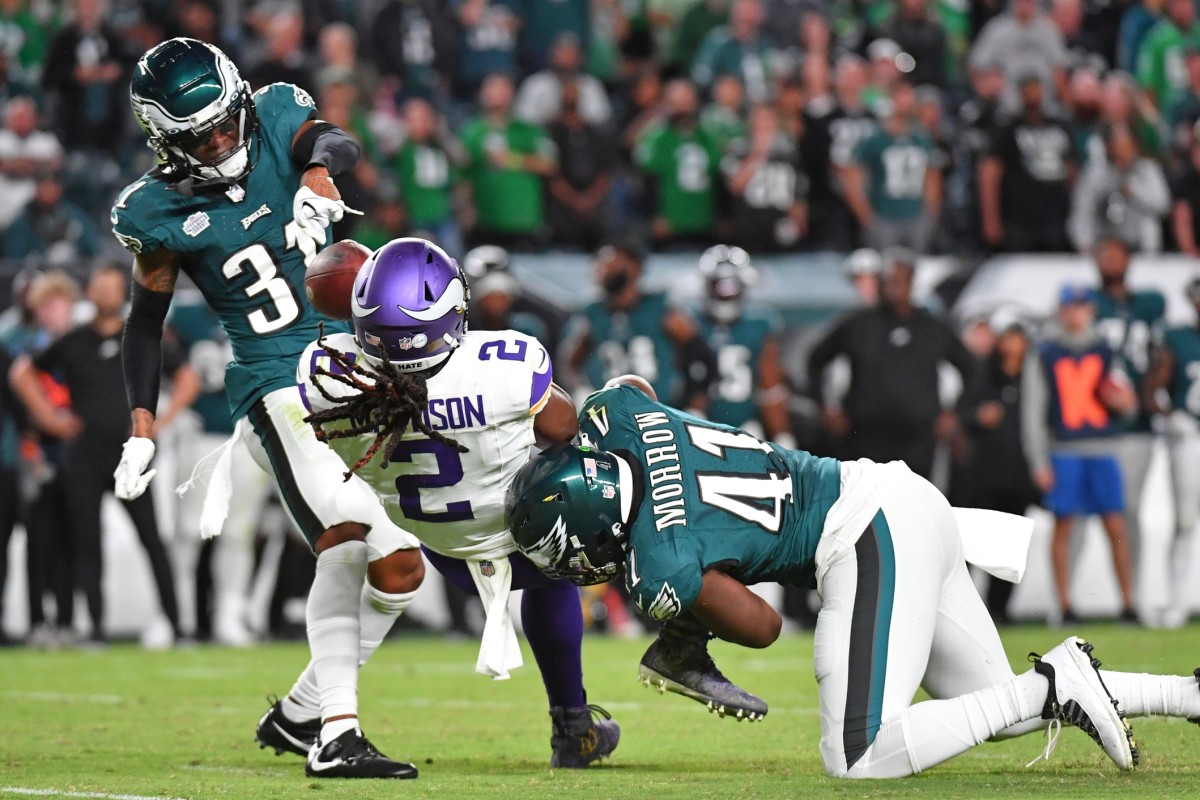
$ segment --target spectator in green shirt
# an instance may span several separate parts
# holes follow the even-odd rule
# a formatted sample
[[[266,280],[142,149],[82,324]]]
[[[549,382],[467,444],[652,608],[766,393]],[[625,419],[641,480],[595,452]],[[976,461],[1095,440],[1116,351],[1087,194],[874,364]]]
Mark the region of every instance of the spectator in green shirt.
[[[664,91],[665,120],[648,126],[639,137],[634,152],[634,160],[647,180],[648,207],[651,217],[651,235],[656,244],[712,242],[717,190],[715,181],[719,164],[719,154],[711,139],[698,125],[698,100],[696,88],[687,80],[677,79],[669,82]]]
[[[502,72],[485,77],[480,93],[481,115],[470,121],[462,130],[462,140],[467,153],[466,184],[470,189],[475,219],[471,236],[472,242],[485,242],[515,248],[527,248],[543,241],[545,236],[543,181],[556,169],[556,156],[552,142],[541,127],[515,119],[512,115],[514,88],[512,79]]]
[[[404,114],[407,138],[393,159],[401,203],[406,213],[408,226],[412,235],[425,237],[435,242],[453,256],[462,253],[462,242],[453,212],[452,189],[457,182],[461,165],[465,158],[461,145],[445,130],[444,124],[430,103],[423,98],[411,98],[405,103]]]
[[[1169,0],[1166,10],[1166,17],[1151,29],[1141,44],[1137,62],[1137,79],[1160,108],[1167,109],[1175,102],[1177,95],[1187,88],[1187,76],[1184,64],[1184,51],[1187,46],[1200,44],[1200,26],[1197,22],[1194,0]]]
[[[692,64],[691,77],[701,90],[708,91],[717,77],[726,74],[733,74],[739,77],[751,102],[762,102],[770,99],[772,87],[771,49],[769,39],[761,31],[764,15],[761,0],[735,0],[730,10],[729,23],[711,30],[702,42]]]
[[[732,141],[744,137],[747,131],[744,104],[744,92],[740,81],[736,75],[728,74],[717,77],[712,90],[712,101],[704,107],[700,114],[699,121],[701,129],[706,132],[720,153],[724,152],[726,145]]]
[[[897,246],[910,248],[918,253],[927,251],[933,232],[933,222],[940,214],[942,195],[941,175],[930,139],[915,123],[916,100],[913,86],[902,81],[891,92],[889,113],[883,127],[856,145],[853,164],[847,172],[847,200],[860,225],[866,245],[879,250]]]

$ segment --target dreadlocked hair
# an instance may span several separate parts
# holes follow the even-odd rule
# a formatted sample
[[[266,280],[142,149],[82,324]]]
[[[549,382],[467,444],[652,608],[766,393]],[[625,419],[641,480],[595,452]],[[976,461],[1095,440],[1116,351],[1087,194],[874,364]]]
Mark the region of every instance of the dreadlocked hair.
[[[425,420],[424,414],[428,401],[427,385],[423,378],[402,372],[385,359],[369,369],[362,366],[353,358],[326,343],[322,326],[318,343],[329,356],[331,368],[320,365],[315,368],[315,376],[328,378],[355,389],[357,393],[346,397],[333,397],[318,380],[313,382],[319,393],[335,407],[310,413],[303,420],[312,425],[317,439],[323,441],[374,434],[374,440],[364,455],[343,474],[345,482],[383,448],[381,466],[386,468],[396,447],[409,427],[436,441],[454,448],[458,452],[468,452],[468,448],[430,428]],[[345,422],[346,426],[326,429],[327,424]]]

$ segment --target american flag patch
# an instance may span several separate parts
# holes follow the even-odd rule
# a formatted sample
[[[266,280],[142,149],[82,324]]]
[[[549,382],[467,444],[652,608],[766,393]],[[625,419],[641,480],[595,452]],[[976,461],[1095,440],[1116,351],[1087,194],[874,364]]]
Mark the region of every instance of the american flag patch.
[[[585,477],[594,478],[597,476],[597,463],[595,459],[591,458],[584,458],[583,461]]]

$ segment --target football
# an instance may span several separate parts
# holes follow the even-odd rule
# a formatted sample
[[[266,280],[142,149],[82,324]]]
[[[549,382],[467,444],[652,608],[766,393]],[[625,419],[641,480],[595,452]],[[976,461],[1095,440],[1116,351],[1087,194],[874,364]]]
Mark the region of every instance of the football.
[[[336,242],[319,252],[306,269],[305,278],[305,292],[310,302],[317,311],[330,318],[342,320],[349,319],[351,315],[351,295],[355,279],[363,263],[372,255],[372,251],[357,242],[348,239]]]

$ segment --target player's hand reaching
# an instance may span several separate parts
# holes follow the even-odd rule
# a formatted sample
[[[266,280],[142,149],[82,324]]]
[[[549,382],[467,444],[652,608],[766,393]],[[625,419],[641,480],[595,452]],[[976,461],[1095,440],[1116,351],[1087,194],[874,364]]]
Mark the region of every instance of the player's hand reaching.
[[[333,180],[323,168],[315,167],[305,172],[300,187],[293,199],[293,217],[299,227],[300,231],[314,241],[319,248],[327,243],[326,229],[330,224],[340,221],[346,213],[359,214],[363,213],[345,205]]]
[[[146,471],[155,453],[155,443],[148,438],[134,436],[129,438],[124,445],[121,459],[114,473],[115,483],[115,495],[122,500],[133,500],[142,495],[157,471],[153,469]]]

